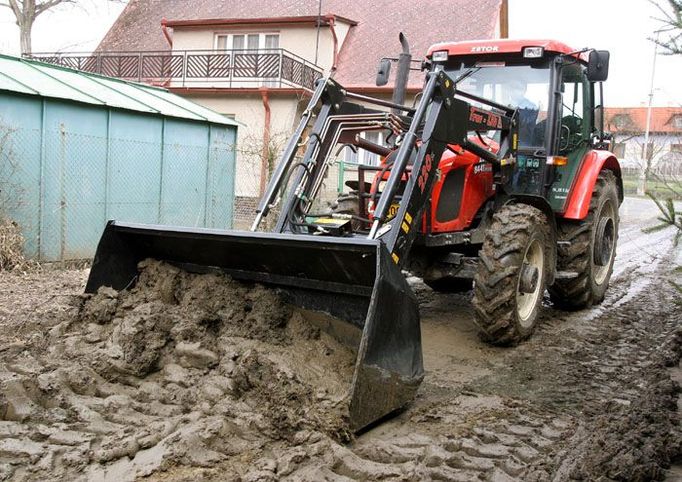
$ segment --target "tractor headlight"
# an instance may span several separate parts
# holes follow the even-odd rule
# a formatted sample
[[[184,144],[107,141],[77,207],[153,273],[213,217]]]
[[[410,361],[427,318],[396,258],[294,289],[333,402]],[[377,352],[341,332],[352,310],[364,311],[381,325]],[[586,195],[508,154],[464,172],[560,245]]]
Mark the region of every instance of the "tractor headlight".
[[[542,47],[525,47],[523,50],[523,57],[526,58],[541,58],[544,54],[544,48]]]
[[[446,50],[442,50],[440,51],[436,51],[432,53],[432,61],[437,62],[444,62],[448,60],[449,52]]]

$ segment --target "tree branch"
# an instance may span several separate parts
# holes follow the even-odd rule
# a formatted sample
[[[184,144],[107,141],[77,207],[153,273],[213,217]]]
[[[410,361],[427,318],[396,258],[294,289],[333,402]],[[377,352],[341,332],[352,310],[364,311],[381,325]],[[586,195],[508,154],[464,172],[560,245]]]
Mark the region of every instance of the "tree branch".
[[[662,40],[658,37],[649,39],[665,50],[664,55],[678,55],[682,54],[682,0],[666,0],[668,8],[664,8],[662,4],[663,0],[648,0],[663,16],[663,18],[653,17],[657,21],[662,25],[658,32],[667,34],[667,38]]]
[[[22,9],[19,7],[24,6],[17,3],[17,0],[7,0],[8,2],[9,3],[3,6],[7,6],[12,10],[16,18],[18,21],[22,13]]]
[[[45,11],[55,7],[56,6],[63,3],[75,3],[75,0],[47,0],[42,3],[36,3],[35,10],[35,15],[36,17]]]

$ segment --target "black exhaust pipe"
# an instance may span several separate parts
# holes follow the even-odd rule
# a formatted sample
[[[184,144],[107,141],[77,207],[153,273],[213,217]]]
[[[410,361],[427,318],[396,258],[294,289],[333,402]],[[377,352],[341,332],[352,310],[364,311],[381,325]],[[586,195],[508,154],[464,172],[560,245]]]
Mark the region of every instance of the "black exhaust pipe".
[[[412,57],[410,51],[409,44],[405,35],[401,32],[399,35],[399,39],[402,47],[402,53],[399,55],[397,71],[392,99],[392,103],[403,105],[405,100],[407,87],[408,83]],[[402,114],[398,109],[393,109],[394,114]]]

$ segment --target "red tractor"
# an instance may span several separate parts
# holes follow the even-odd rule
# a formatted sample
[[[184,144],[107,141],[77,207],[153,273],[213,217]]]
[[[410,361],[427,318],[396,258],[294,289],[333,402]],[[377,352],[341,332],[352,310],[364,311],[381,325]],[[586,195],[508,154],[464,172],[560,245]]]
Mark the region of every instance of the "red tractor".
[[[499,40],[437,44],[428,51],[427,64],[439,66],[455,82],[458,96],[470,102],[469,123],[485,123],[481,130],[469,124],[465,144],[448,144],[438,163],[436,178],[405,268],[423,279],[433,290],[444,292],[472,291],[476,322],[484,339],[496,344],[513,344],[529,336],[535,327],[545,288],[555,306],[565,309],[580,309],[603,301],[612,271],[618,230],[618,208],[623,197],[620,164],[609,150],[603,127],[602,83],[608,72],[608,52],[589,50],[576,52],[564,44],[548,40]],[[380,170],[368,190],[365,181],[367,167],[360,166],[362,182],[348,184],[356,190],[343,197],[343,205],[335,206],[337,211],[355,214],[348,201],[357,198],[359,218],[375,219],[375,199],[387,181],[398,150],[383,157]],[[494,112],[497,106],[504,117],[504,108],[516,108],[516,137],[514,150],[498,170],[492,155],[499,155],[502,123],[490,120],[488,106]],[[372,149],[371,145],[359,138],[361,148]],[[403,176],[399,189],[403,189],[409,177]],[[387,213],[397,212],[398,200]]]
[[[300,122],[281,157],[258,209],[252,232],[200,230],[109,222],[100,242],[86,290],[91,293],[104,284],[122,290],[134,283],[138,262],[151,256],[194,271],[218,270],[240,280],[260,282],[275,287],[320,326],[353,347],[358,356],[350,392],[350,421],[357,430],[411,401],[423,377],[418,302],[403,273],[415,273],[436,291],[472,291],[476,322],[486,340],[496,344],[514,344],[529,336],[535,328],[546,289],[556,307],[578,309],[603,301],[612,271],[617,240],[622,186],[619,162],[607,149],[608,138],[603,129],[602,82],[607,79],[609,55],[606,51],[572,49],[562,43],[549,40],[493,40],[437,44],[429,49],[421,68],[426,71],[424,86],[414,106],[404,105],[404,90],[412,59],[404,41],[393,102],[352,93],[330,78],[320,79]],[[341,146],[381,156],[378,165],[358,166],[358,179],[347,182],[350,190],[331,206],[324,202],[323,187]],[[257,232],[262,219],[276,209],[279,213],[272,233]],[[386,84],[391,60],[383,60],[377,82]],[[369,141],[367,133],[384,132],[384,144]]]

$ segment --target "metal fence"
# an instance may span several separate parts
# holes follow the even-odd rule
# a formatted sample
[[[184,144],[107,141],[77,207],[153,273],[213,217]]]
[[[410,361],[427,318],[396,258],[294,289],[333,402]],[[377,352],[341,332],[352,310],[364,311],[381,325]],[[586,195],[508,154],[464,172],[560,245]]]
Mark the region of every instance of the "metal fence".
[[[299,87],[312,90],[317,79],[322,76],[322,69],[284,48],[260,50],[199,50],[116,52],[70,53],[33,53],[29,58],[86,72],[124,79],[182,88],[195,86],[223,88],[252,86],[283,87]]]
[[[665,198],[670,197],[674,199],[682,199],[682,162],[678,165],[674,164],[661,164],[650,169],[646,177],[646,191],[659,197]],[[634,195],[638,194],[642,172],[640,167],[629,166],[621,168],[624,192],[627,195]]]
[[[25,239],[25,253],[30,257],[49,261],[91,258],[106,222],[111,219],[133,222],[175,225],[193,227],[231,228],[233,224],[234,145],[231,136],[214,135],[210,144],[145,141],[87,135],[61,130],[36,130],[15,128],[0,124],[0,216],[8,217],[18,223]]]

